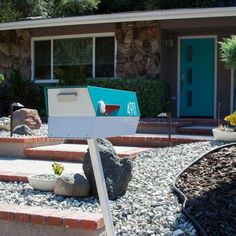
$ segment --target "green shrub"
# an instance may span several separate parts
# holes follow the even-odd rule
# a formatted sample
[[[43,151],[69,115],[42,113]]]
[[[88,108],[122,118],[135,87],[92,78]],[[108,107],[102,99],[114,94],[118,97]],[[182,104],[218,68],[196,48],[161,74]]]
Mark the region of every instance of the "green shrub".
[[[41,117],[45,115],[45,109],[43,93],[43,88],[35,84],[28,80],[24,80],[18,71],[14,70],[13,70],[11,74],[10,78],[6,79],[1,83],[0,90],[0,98],[1,104],[0,115],[3,115],[8,116],[10,112],[10,107],[13,102],[19,102],[25,106],[26,107],[34,109],[37,109]]]
[[[77,77],[74,75],[73,78],[75,78],[68,81],[68,74],[62,73],[58,70],[58,75],[60,74],[61,78],[60,79],[61,83],[58,85],[72,85],[74,86],[89,85],[108,88],[119,89],[133,91],[137,93],[138,100],[141,114],[141,117],[156,117],[159,113],[167,111],[167,107],[169,99],[169,86],[166,81],[158,80],[136,79],[88,79],[86,80],[83,76],[79,79],[74,79]],[[46,114],[46,110],[44,96],[44,86],[35,84],[28,80],[24,80],[21,76],[18,71],[13,71],[10,79],[6,83],[6,79],[4,82],[4,86],[0,86],[0,93],[1,109],[0,111],[1,115],[9,115],[10,106],[12,102],[20,102],[26,107],[30,108],[37,109],[41,117],[44,120]],[[74,74],[74,72],[73,70],[70,75]],[[56,85],[48,85],[50,87]]]
[[[219,42],[220,46],[220,52],[221,60],[225,65],[225,67],[230,69],[231,68],[236,68],[236,35],[231,35],[231,37],[230,38],[226,38],[221,42]]]
[[[144,80],[128,79],[91,79],[86,83],[89,85],[117,89],[127,90],[136,92],[139,104],[141,115],[141,117],[156,117],[159,113],[167,111],[167,107],[169,99],[169,86],[167,82],[162,80],[150,80],[142,79]]]
[[[5,80],[5,78],[3,74],[0,74],[0,87],[2,85]]]

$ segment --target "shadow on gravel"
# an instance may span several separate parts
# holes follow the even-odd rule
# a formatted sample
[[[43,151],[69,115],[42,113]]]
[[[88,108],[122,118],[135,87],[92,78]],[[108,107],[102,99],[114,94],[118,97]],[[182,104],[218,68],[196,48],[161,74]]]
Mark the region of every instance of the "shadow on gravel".
[[[223,182],[219,184],[217,188],[203,193],[199,196],[191,199],[188,199],[186,203],[186,210],[190,215],[194,216],[197,221],[204,227],[207,232],[209,236],[236,236],[236,169],[235,171],[235,177],[228,182]]]

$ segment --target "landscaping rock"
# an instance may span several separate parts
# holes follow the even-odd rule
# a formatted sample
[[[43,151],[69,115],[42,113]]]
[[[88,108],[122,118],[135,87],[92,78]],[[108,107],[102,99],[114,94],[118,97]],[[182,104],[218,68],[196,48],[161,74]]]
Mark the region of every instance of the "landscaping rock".
[[[90,188],[89,183],[86,178],[82,175],[75,173],[77,174],[64,174],[58,177],[56,181],[54,189],[54,193],[58,195],[76,197],[86,197],[90,194],[89,193]]]
[[[105,181],[108,193],[109,200],[114,200],[125,193],[132,176],[132,163],[130,159],[120,159],[112,145],[108,140],[104,139],[98,139],[97,141],[104,173]],[[86,176],[90,184],[90,190],[92,195],[96,197],[98,194],[91,162],[89,150],[88,149],[85,155],[83,163],[83,169]]]
[[[182,229],[178,229],[173,232],[173,236],[184,236],[185,235],[184,231],[180,230]]]
[[[26,125],[30,128],[33,129],[38,129],[41,127],[42,123],[37,110],[33,109],[25,108],[23,108],[13,112],[13,128],[17,127],[16,126],[25,124]]]
[[[10,129],[10,118],[6,117],[1,117],[0,120],[0,130],[2,130],[9,131]]]
[[[16,126],[13,130],[14,135],[15,134],[24,135],[34,135],[31,129],[26,125],[20,125]]]

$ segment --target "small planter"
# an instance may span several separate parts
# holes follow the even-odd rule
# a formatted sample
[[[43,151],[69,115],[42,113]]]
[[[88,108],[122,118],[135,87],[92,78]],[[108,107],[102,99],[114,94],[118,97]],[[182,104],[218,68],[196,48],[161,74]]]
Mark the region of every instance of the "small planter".
[[[37,175],[32,175],[28,177],[29,183],[34,189],[42,191],[53,191],[55,185],[56,179],[55,175],[51,174],[35,174]]]
[[[235,132],[232,130],[223,131],[216,128],[214,129],[212,129],[213,135],[215,139],[219,141],[230,142],[235,142],[236,140],[236,132]]]

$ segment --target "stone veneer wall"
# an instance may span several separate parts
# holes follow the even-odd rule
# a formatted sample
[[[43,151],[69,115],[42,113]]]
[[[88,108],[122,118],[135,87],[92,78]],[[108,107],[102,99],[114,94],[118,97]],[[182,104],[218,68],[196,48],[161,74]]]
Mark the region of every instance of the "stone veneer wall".
[[[30,79],[31,71],[31,55],[30,51],[31,41],[31,36],[28,30],[13,30],[9,31],[0,31],[0,73],[7,74],[5,75],[9,76],[13,68],[19,71],[24,78],[29,79]]]
[[[116,72],[117,77],[129,77],[134,78],[145,77],[154,79],[158,77],[159,73],[160,57],[160,27],[158,23],[159,22],[152,21],[148,22],[135,22],[117,23],[116,26],[117,53],[117,65]]]

